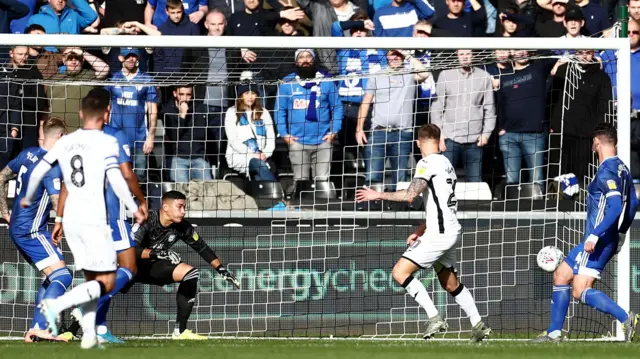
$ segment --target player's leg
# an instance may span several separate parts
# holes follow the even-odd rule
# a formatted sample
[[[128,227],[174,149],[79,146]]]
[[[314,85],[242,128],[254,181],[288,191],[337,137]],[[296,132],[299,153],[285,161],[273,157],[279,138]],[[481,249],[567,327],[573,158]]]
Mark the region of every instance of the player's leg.
[[[573,295],[575,299],[597,310],[612,316],[622,323],[625,330],[625,334],[627,341],[631,340],[635,332],[635,327],[637,320],[635,313],[631,312],[628,313],[623,309],[619,305],[603,292],[592,288],[596,280],[600,278],[600,274],[617,249],[617,243],[613,241],[605,245],[596,245],[594,253],[582,253],[582,260],[578,262],[577,269],[573,284]]]
[[[113,289],[115,281],[116,259],[116,254],[111,236],[111,229],[107,226],[88,226],[73,224],[66,224],[64,229],[67,242],[74,256],[76,267],[85,271],[86,281],[58,298],[49,300],[42,300],[41,307],[53,336],[57,335],[57,328],[56,319],[60,312],[69,308],[91,302],[95,303],[82,308],[90,314],[89,318],[83,318],[83,334],[82,348],[88,348],[94,346],[96,342],[95,333],[95,309],[98,299]],[[92,321],[93,325],[87,326]]]
[[[470,320],[472,327],[472,335],[471,340],[475,342],[481,341],[491,333],[491,329],[485,325],[482,321],[474,299],[469,290],[459,281],[455,270],[456,256],[456,247],[452,246],[442,254],[438,260],[433,266],[442,287],[453,296],[456,302],[463,310]],[[432,239],[435,245],[441,242],[445,245],[449,243],[457,243],[458,236],[450,236],[442,235]]]
[[[638,317],[633,311],[627,312],[614,301],[609,296],[603,292],[593,288],[596,278],[588,275],[578,274],[574,277],[573,284],[573,295],[575,299],[601,312],[608,314],[612,316],[622,323],[626,341],[631,341],[635,333],[635,329],[638,323]]]
[[[439,315],[439,314],[424,285],[412,275],[421,268],[413,261],[403,256],[398,261],[393,268],[392,273],[393,279],[406,290],[427,313],[428,318],[434,318]]]
[[[113,231],[113,238],[115,247],[117,252],[118,267],[116,274],[114,289],[104,296],[99,299],[96,320],[98,339],[101,343],[122,343],[124,342],[110,333],[107,327],[106,322],[107,315],[112,297],[119,293],[128,286],[135,276],[137,270],[136,261],[135,244],[130,237],[131,227],[126,221],[117,220],[112,222],[111,227]]]
[[[454,298],[456,302],[463,310],[467,315],[472,326],[474,326],[482,321],[474,299],[469,291],[458,279],[454,267],[447,268],[438,262],[438,265],[434,265],[434,269],[436,270],[439,281],[443,289],[444,289]]]
[[[87,283],[97,283],[100,288],[100,296],[90,298],[92,299],[84,302],[80,305],[83,314],[80,322],[83,332],[81,347],[87,349],[96,346],[98,342],[96,330],[96,314],[98,305],[98,301],[104,294],[114,289],[116,276],[114,272],[100,272],[84,271],[87,279]]]
[[[66,289],[71,285],[72,279],[72,274],[65,265],[61,251],[51,243],[49,232],[37,232],[25,238],[12,238],[24,259],[45,275],[45,279],[37,292],[32,326],[25,337],[25,341],[30,342],[39,339],[56,340],[46,329],[46,321],[44,316],[40,312],[38,306],[43,299],[54,299],[65,293]]]
[[[197,269],[185,263],[180,263],[174,268],[172,275],[174,283],[179,283],[178,290],[176,296],[177,307],[176,324],[172,338],[177,339],[202,340],[207,338],[193,333],[191,330],[186,329],[188,320],[192,311],[195,302],[198,286],[199,273]]]
[[[572,268],[575,262],[576,255],[581,250],[575,250],[583,245],[579,245],[571,251],[554,273],[553,280],[553,291],[551,303],[551,319],[550,324],[546,331],[534,340],[534,342],[560,341],[562,337],[562,330],[570,302],[570,284],[573,279],[574,271]]]
[[[395,281],[403,287],[416,301],[426,311],[428,319],[426,332],[423,337],[426,339],[431,338],[435,333],[446,330],[447,324],[441,317],[438,312],[425,287],[419,280],[415,279],[413,275],[418,269],[430,267],[437,259],[441,255],[442,251],[438,251],[437,248],[431,248],[430,243],[422,243],[426,240],[421,237],[412,246],[408,248],[392,270],[392,275]]]

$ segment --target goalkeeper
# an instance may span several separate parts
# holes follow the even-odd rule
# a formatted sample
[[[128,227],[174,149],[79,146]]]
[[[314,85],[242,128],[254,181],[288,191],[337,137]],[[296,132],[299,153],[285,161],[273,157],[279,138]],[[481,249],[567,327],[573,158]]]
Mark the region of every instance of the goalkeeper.
[[[193,249],[227,281],[233,284],[236,288],[240,288],[240,284],[234,275],[225,268],[215,253],[199,236],[191,224],[184,219],[186,212],[186,196],[179,191],[169,191],[163,195],[161,209],[150,211],[148,219],[140,225],[135,225],[132,230],[136,244],[137,265],[138,269],[135,282],[162,286],[174,283],[179,283],[176,299],[177,307],[176,326],[172,335],[172,339],[203,340],[208,338],[196,334],[186,328],[188,319],[194,305],[198,284],[199,270],[183,262],[178,254],[170,249],[178,240],[182,240]]]

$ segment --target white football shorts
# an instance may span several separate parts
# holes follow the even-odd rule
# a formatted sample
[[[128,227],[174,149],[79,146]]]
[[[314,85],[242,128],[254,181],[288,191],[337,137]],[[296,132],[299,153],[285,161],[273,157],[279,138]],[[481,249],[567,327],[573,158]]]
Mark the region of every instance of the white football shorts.
[[[106,224],[94,224],[90,225],[86,224],[68,223],[65,222],[63,227],[66,240],[73,255],[74,259],[75,268],[96,272],[107,272],[116,271],[117,267],[117,256],[113,240],[110,226]]]
[[[460,239],[460,234],[453,234],[425,233],[410,247],[404,253],[402,257],[409,260],[421,268],[426,269],[433,267],[436,272],[440,271],[444,268],[453,268],[456,263],[456,245]]]

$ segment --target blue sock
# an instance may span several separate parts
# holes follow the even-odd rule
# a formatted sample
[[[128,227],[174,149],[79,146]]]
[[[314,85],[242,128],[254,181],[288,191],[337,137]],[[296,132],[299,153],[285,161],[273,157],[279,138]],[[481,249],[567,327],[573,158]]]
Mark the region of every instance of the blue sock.
[[[63,267],[52,272],[48,277],[50,283],[44,294],[43,299],[53,299],[57,298],[65,293],[68,287],[71,285],[73,278],[71,273],[67,267]]]
[[[133,278],[133,273],[128,269],[123,267],[119,267],[116,272],[116,279],[114,288],[111,292],[104,296],[99,299],[98,304],[98,308],[96,314],[96,326],[106,325],[106,319],[109,306],[112,297],[121,291]]]
[[[559,336],[561,332],[570,302],[570,285],[554,285],[553,289],[551,309],[551,322],[546,333],[554,338]]]
[[[622,323],[627,320],[628,316],[627,312],[618,305],[604,293],[600,291],[591,288],[587,288],[581,295],[581,301],[586,304],[595,309],[604,313],[610,314]]]
[[[46,320],[44,316],[40,311],[38,307],[41,301],[44,297],[45,292],[49,285],[49,280],[45,279],[38,291],[36,297],[35,301],[35,305],[32,324],[31,328],[46,329]]]

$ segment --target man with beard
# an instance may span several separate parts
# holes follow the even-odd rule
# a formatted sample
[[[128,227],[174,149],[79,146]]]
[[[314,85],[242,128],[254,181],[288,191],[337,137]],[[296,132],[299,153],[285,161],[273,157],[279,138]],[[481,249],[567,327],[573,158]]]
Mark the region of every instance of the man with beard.
[[[365,146],[365,161],[367,184],[384,184],[385,164],[387,156],[391,162],[392,184],[387,188],[393,192],[397,183],[407,181],[409,177],[409,160],[413,146],[414,110],[414,104],[417,94],[416,85],[428,79],[430,75],[423,63],[407,51],[397,50],[389,50],[387,54],[388,72],[370,78],[358,112],[358,123],[356,129],[356,140],[360,146]],[[365,121],[372,103],[374,107],[371,122],[371,131],[368,137],[364,130]],[[410,69],[405,69],[405,61],[409,61]]]
[[[26,65],[30,49],[26,46],[14,46],[9,52],[10,62],[2,68],[0,79],[0,129],[0,167],[4,167],[12,157],[18,154],[22,148],[38,146],[39,130],[39,117],[47,108],[46,94],[43,85],[35,83],[39,80],[43,77],[38,70],[31,66]]]
[[[295,52],[296,71],[284,78],[284,82],[278,86],[275,120],[280,135],[289,147],[289,154],[294,174],[294,181],[309,180],[309,169],[313,172],[312,178],[323,180],[329,180],[332,149],[332,143],[341,129],[343,117],[343,108],[338,96],[338,88],[334,81],[322,81],[323,77],[331,76],[325,71],[316,66],[315,52],[311,49],[300,49]]]

